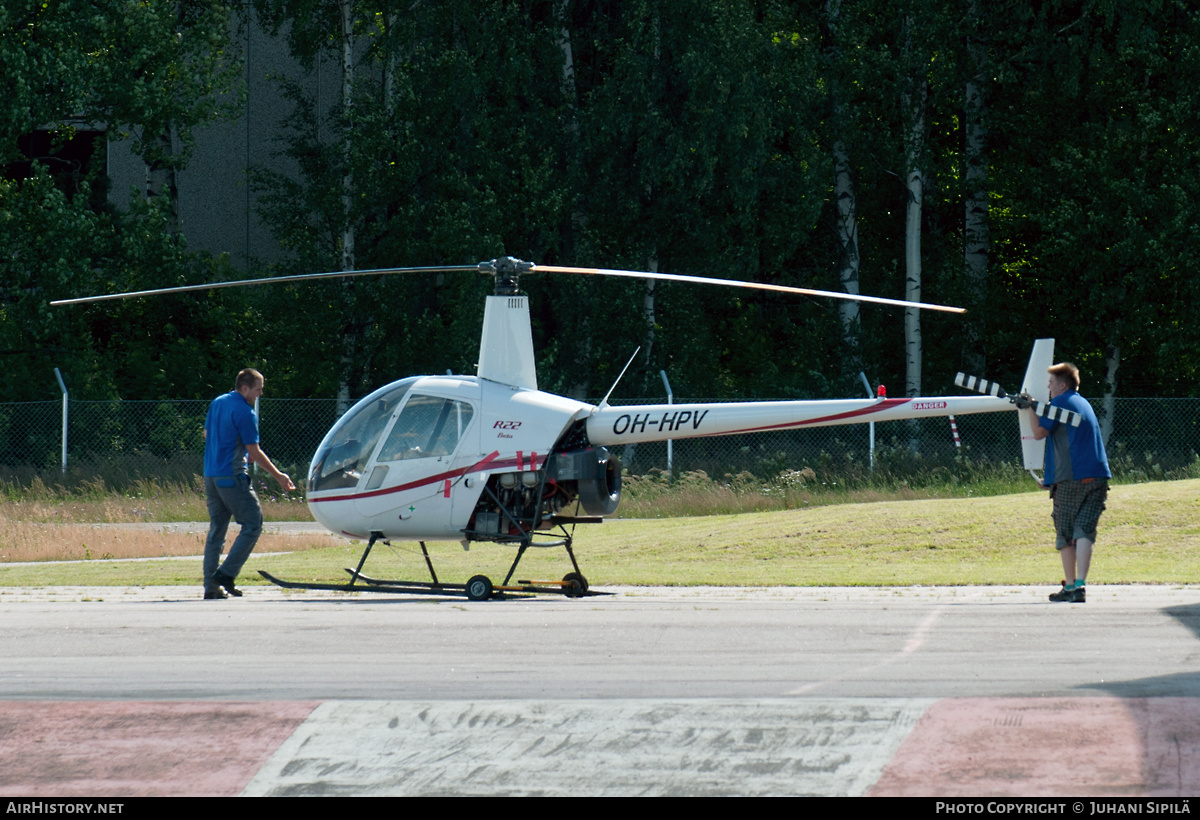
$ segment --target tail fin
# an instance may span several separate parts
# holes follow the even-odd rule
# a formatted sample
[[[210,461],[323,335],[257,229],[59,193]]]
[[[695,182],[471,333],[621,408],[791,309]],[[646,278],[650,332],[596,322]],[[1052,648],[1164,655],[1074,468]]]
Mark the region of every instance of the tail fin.
[[[1053,363],[1054,339],[1040,339],[1035,341],[1019,395],[1009,395],[998,383],[959,372],[955,380],[956,385],[988,395],[1008,399],[1020,409],[1032,408],[1037,415],[1078,426],[1081,419],[1077,414],[1049,405],[1048,369]],[[1024,468],[1037,478],[1035,472],[1044,468],[1045,443],[1034,438],[1034,422],[1028,413],[1018,413]]]
[[[1020,409],[1032,409],[1036,415],[1076,427],[1080,426],[1082,415],[1049,404],[1050,399],[1047,372],[1053,361],[1054,339],[1040,339],[1035,341],[1020,394],[1016,395],[1007,394],[997,383],[958,372],[955,381],[956,385],[988,395],[1007,399]],[[1037,479],[1035,472],[1044,468],[1045,444],[1034,437],[1034,422],[1028,413],[1018,413],[1021,436],[1024,467]]]
[[[1037,339],[1034,344],[1022,385],[1022,392],[1027,394],[1040,404],[1048,404],[1050,399],[1047,372],[1053,361],[1055,339]],[[1031,472],[1044,469],[1045,442],[1034,439],[1033,421],[1028,413],[1018,413],[1021,436],[1024,469]]]

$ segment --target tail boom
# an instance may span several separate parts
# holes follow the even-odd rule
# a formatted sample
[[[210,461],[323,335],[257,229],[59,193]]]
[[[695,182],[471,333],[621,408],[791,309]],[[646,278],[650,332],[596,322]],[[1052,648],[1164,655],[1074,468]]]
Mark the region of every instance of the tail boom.
[[[986,396],[953,396],[852,400],[613,406],[599,408],[587,419],[587,435],[592,444],[607,446],[622,444],[820,427],[1014,410],[1014,406],[1005,399]]]

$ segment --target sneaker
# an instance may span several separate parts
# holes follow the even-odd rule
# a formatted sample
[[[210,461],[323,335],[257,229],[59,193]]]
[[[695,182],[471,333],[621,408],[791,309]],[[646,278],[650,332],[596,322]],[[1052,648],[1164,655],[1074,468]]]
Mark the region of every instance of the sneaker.
[[[213,577],[213,583],[221,587],[231,596],[236,597],[242,597],[242,592],[234,587],[234,579],[222,572],[216,572]]]
[[[1052,602],[1082,603],[1086,602],[1086,587],[1079,587],[1067,588],[1064,580],[1063,587],[1059,592],[1050,594],[1048,599]]]
[[[1064,580],[1060,592],[1050,594],[1048,599],[1052,602],[1074,602],[1075,588],[1068,588]]]

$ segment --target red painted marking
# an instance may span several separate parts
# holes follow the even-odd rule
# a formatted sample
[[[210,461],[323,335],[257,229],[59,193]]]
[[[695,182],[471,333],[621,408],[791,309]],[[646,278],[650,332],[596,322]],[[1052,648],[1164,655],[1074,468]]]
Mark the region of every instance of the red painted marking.
[[[494,466],[506,466],[505,462],[497,461],[499,454],[498,450],[493,452],[480,461],[471,466],[452,471],[442,472],[420,479],[393,487],[362,493],[353,493],[335,496],[326,496],[317,498],[309,497],[307,502],[311,503],[370,498],[408,490],[452,479],[475,472],[479,472]]]
[[[516,458],[518,469],[523,470],[523,456],[522,451],[516,451]]]
[[[499,451],[494,451],[477,463],[471,468],[469,472],[481,471],[488,467],[494,461],[499,457]]]
[[[530,455],[530,470],[535,471],[537,470],[537,453],[533,451]]]
[[[69,797],[237,796],[316,706],[313,702],[196,703],[191,702],[0,702],[0,795]]]
[[[444,498],[450,498],[451,492],[451,482],[449,479],[445,479],[443,493]]]
[[[886,399],[863,409],[800,421],[787,422],[778,424],[734,430],[716,435],[725,435],[801,427],[817,423],[833,421],[875,414],[912,401],[912,398],[899,398],[895,399]]]
[[[873,796],[977,797],[981,795],[1038,797],[1085,796],[1182,796],[1200,792],[1200,698],[1141,698],[1077,697],[1073,698],[970,698],[941,700],[930,707],[898,749],[869,794]]]

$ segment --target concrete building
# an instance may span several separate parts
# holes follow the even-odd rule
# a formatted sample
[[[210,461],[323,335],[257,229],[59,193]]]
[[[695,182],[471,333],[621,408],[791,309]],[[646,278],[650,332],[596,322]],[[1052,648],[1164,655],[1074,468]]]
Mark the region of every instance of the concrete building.
[[[281,95],[279,79],[284,77],[301,82],[317,101],[317,110],[327,112],[340,100],[340,64],[329,54],[318,60],[310,73],[288,55],[286,42],[264,30],[252,16],[238,20],[235,38],[244,66],[245,100],[238,118],[195,129],[195,151],[186,168],[177,175],[178,203],[182,231],[190,249],[228,255],[236,268],[246,270],[252,262],[274,262],[280,254],[276,241],[256,213],[255,194],[250,183],[252,169],[269,169],[295,176],[295,163],[279,155],[292,105]],[[132,195],[144,196],[148,186],[147,166],[131,151],[132,139],[109,141],[107,155],[110,202],[127,209]]]

